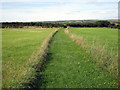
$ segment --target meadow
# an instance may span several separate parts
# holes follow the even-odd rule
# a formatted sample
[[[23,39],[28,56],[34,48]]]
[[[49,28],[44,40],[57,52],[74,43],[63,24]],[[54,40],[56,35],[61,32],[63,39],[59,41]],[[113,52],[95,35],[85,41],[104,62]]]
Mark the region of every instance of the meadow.
[[[32,60],[31,62],[30,58],[35,55],[33,54],[38,52],[37,51],[39,50],[42,43],[49,35],[52,32],[56,30],[57,29],[29,29],[23,28],[25,29],[17,28],[18,29],[12,28],[5,28],[7,29],[2,29],[2,87],[5,88],[14,87],[18,87],[20,83],[24,82],[25,80],[30,78],[31,76],[30,72],[31,73],[29,69],[30,69],[27,65],[33,64],[34,67],[35,61]],[[29,78],[23,78],[27,76]]]
[[[24,82],[27,83],[27,87],[32,88],[30,87],[45,88],[116,88],[117,86],[118,64],[117,62],[118,58],[118,29],[104,28],[60,28],[57,32],[55,27],[54,29],[51,28],[38,29],[22,28],[5,28],[7,29],[2,29],[2,70],[3,76],[2,74],[3,79],[2,82],[3,88],[7,88],[12,87],[12,88],[21,87],[23,88],[23,86],[19,86]],[[36,65],[37,65],[41,66],[36,69],[40,68],[40,69],[36,71],[32,69],[30,68],[36,68]],[[34,79],[36,83],[30,83],[32,84],[28,83],[31,82],[31,78],[36,78]],[[44,55],[42,59],[46,59],[45,60],[41,60],[41,58],[44,53],[45,56]],[[38,63],[42,62],[44,61],[43,65]],[[37,72],[37,78],[33,76],[35,76],[36,72]],[[41,46],[42,48],[42,52],[41,50]],[[43,51],[46,50],[46,52]]]

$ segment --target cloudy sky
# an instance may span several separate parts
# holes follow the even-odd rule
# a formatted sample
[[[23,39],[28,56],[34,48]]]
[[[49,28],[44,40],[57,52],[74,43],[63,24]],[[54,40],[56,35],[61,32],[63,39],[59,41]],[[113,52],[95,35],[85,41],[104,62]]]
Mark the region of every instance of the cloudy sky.
[[[118,15],[118,1],[120,0],[0,0],[0,12],[2,16],[1,18],[0,16],[0,22],[16,22],[14,21],[20,22],[39,21],[47,21],[64,20],[71,20],[96,19],[117,19]]]

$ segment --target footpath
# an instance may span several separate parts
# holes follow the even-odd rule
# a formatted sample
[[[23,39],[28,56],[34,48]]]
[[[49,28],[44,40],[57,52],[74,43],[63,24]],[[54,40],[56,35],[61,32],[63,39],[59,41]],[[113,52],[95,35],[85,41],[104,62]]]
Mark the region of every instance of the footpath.
[[[73,41],[69,38],[69,36],[65,34],[64,29],[60,29],[55,35],[52,39],[48,52],[48,57],[46,62],[44,66],[44,70],[43,70],[40,72],[41,78],[39,81],[39,88],[114,88],[118,86],[114,83],[117,81],[112,80],[110,76],[109,76],[103,71],[98,68],[95,64],[90,56],[86,53],[84,49],[83,49],[79,46]]]

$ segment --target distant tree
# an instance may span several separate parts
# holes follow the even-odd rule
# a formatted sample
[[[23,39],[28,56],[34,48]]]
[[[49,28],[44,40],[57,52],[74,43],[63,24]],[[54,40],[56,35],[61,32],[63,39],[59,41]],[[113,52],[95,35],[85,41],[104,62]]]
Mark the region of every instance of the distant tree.
[[[108,27],[110,24],[110,22],[108,21],[96,21],[97,26],[100,27]]]

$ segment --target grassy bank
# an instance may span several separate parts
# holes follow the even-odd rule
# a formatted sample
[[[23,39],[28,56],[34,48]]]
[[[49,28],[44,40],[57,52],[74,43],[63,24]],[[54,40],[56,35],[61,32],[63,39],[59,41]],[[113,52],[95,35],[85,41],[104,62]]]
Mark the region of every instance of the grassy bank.
[[[117,87],[117,81],[113,79],[102,70],[99,69],[93,61],[93,58],[90,57],[83,48],[80,47],[75,43],[64,33],[64,29],[60,29],[62,30],[59,30],[57,34],[56,34],[52,40],[48,54],[49,56],[45,65],[44,68],[40,74],[42,76],[39,82],[39,87],[44,88],[108,88]]]
[[[48,36],[56,30],[54,29],[2,29],[3,32],[2,37],[2,55],[3,53],[2,60],[2,74],[3,72],[2,78],[3,76],[2,84],[3,88],[7,88],[11,87],[14,88],[19,87],[20,84],[24,82],[29,82],[29,79],[33,77],[30,76],[34,76],[35,72],[34,74],[31,70],[32,65],[33,67],[37,64],[38,60],[34,59],[36,58],[38,53],[40,54],[41,46],[43,42]],[[46,44],[42,45],[45,47]]]

